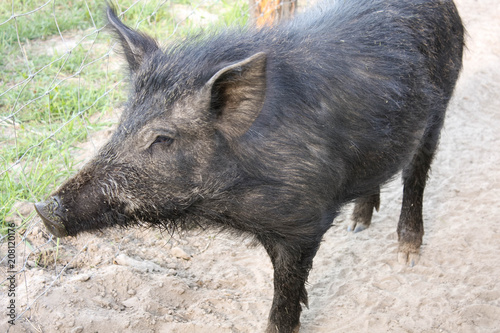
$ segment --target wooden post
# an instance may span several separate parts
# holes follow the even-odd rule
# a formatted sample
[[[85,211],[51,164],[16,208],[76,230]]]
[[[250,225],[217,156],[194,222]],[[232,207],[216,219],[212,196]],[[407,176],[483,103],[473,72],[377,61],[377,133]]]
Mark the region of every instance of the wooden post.
[[[297,0],[250,0],[250,8],[253,9],[254,17],[257,26],[261,27],[267,25],[271,25],[280,20],[281,19],[286,19],[292,17],[296,9],[297,5]]]

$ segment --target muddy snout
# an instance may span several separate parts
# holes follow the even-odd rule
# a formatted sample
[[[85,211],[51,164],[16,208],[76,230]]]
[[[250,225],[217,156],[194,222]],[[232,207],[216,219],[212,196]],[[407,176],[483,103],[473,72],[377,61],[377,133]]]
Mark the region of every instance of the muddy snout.
[[[59,197],[55,196],[47,199],[46,201],[35,203],[35,209],[50,233],[57,237],[64,237],[68,235],[68,233],[62,221],[62,215],[60,202]]]

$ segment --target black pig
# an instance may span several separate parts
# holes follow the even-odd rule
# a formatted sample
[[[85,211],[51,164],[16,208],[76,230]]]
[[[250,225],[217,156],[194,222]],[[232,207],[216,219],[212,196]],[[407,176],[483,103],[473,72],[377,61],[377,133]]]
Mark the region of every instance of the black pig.
[[[374,208],[379,209],[379,187],[403,169],[404,195],[398,229],[400,258],[412,264],[418,256],[423,234],[422,203],[427,174],[436,149],[447,106],[461,68],[464,29],[452,0],[340,0],[327,3],[272,28],[237,28],[189,37],[163,49],[151,38],[124,25],[110,8],[107,12],[110,26],[120,41],[130,69],[132,87],[129,100],[116,131],[95,158],[44,202],[36,203],[36,209],[47,227],[56,237],[73,236],[81,232],[113,226],[148,224],[169,228],[196,224],[231,229],[254,236],[266,249],[274,267],[274,297],[266,332],[298,332],[301,303],[307,305],[306,280],[322,238],[343,205],[352,201],[356,202],[351,230],[359,231],[369,226]]]

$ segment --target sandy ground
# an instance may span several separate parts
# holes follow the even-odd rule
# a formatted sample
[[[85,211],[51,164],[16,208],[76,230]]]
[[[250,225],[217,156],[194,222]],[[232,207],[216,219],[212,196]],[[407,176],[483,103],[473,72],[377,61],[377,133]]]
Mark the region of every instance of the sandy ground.
[[[326,235],[311,272],[308,287],[311,308],[303,310],[301,332],[500,332],[500,18],[500,2],[496,0],[456,0],[469,34],[464,69],[450,107],[440,147],[426,191],[424,214],[426,232],[420,262],[412,268],[397,263],[396,225],[399,214],[402,188],[399,179],[383,188],[381,208],[370,229],[354,235],[345,231],[352,207],[348,207]],[[18,314],[28,305],[33,305],[14,326],[9,326],[4,315],[7,300],[5,288],[0,289],[0,332],[263,332],[272,298],[272,268],[265,251],[248,240],[210,231],[196,230],[172,237],[154,230],[137,229],[125,231],[115,229],[96,235],[86,234],[76,239],[62,240],[58,253],[60,258],[56,266],[52,265],[54,247],[44,247],[39,259],[50,268],[30,267],[19,278],[16,298]],[[28,237],[33,245],[45,243],[47,237],[41,223],[37,222]],[[99,135],[93,138],[99,143]]]

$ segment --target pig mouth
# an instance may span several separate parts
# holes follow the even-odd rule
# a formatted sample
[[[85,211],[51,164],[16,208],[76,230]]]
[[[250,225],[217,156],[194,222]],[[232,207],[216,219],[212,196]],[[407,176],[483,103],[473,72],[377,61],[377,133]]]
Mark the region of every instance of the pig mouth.
[[[48,230],[51,233],[55,236],[60,238],[64,237],[68,235],[66,228],[63,223],[61,216],[58,213],[58,209],[61,207],[58,196],[54,196],[43,202],[39,202],[34,204],[36,212],[40,217]]]

